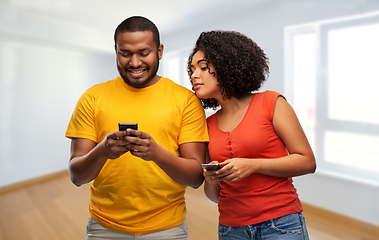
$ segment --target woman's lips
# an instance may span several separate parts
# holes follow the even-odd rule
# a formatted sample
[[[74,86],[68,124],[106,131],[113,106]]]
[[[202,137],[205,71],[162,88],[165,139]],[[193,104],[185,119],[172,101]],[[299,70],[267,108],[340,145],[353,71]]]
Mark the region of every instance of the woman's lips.
[[[194,90],[198,90],[202,85],[203,84],[197,83],[195,84],[194,85]]]

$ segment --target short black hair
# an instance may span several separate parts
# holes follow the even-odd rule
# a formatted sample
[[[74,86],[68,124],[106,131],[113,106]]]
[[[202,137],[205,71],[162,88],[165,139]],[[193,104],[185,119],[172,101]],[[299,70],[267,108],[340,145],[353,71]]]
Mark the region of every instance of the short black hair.
[[[193,56],[199,51],[204,52],[204,57],[208,64],[212,65],[215,70],[215,74],[224,99],[229,99],[233,97],[240,99],[254,91],[258,90],[269,75],[269,62],[268,58],[264,52],[253,40],[239,32],[231,31],[223,31],[219,30],[215,31],[202,32],[197,40],[194,48],[188,59],[187,66],[187,71],[190,77],[193,73],[191,67]],[[213,99],[200,99],[204,108],[216,108],[220,105],[217,100]]]
[[[118,25],[118,26],[115,31],[114,38],[115,44],[117,44],[117,35],[120,33],[130,32],[147,31],[151,31],[153,35],[153,39],[157,47],[158,48],[160,44],[160,38],[159,31],[155,24],[153,22],[146,18],[141,16],[133,16],[126,19]]]

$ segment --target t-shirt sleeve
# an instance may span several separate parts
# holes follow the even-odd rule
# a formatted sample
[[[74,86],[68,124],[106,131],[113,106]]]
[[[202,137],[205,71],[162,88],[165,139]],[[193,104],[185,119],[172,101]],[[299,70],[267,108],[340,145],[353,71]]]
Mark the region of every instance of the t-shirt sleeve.
[[[95,123],[93,104],[94,100],[92,95],[90,89],[81,96],[77,103],[73,113],[70,120],[65,136],[68,138],[83,138],[91,140],[97,142],[97,137]]]
[[[184,109],[181,129],[179,137],[179,145],[187,142],[208,142],[209,140],[206,121],[205,113],[200,101],[193,93],[190,97]]]

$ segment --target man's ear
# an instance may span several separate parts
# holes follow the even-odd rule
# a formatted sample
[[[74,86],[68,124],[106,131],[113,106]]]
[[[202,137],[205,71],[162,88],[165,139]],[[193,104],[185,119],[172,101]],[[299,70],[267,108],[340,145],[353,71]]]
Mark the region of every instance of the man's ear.
[[[160,61],[163,55],[163,51],[164,47],[163,44],[160,44],[158,48],[158,56]]]

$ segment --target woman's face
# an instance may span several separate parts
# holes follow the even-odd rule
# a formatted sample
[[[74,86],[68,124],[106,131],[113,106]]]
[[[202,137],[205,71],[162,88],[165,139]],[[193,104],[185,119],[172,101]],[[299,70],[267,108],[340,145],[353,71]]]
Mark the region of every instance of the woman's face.
[[[191,65],[191,69],[192,73],[191,77],[192,81],[192,84],[197,96],[202,99],[214,98],[218,99],[222,98],[221,92],[217,81],[215,69],[205,60],[203,51],[198,51],[193,57]]]

